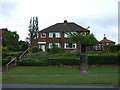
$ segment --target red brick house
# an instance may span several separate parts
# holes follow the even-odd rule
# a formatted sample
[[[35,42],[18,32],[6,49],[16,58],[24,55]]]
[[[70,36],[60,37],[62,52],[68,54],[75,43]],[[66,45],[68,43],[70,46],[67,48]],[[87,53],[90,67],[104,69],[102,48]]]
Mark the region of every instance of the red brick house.
[[[74,41],[68,40],[67,38],[69,37],[64,33],[68,30],[74,33],[81,33],[86,30],[86,29],[80,26],[75,23],[71,22],[67,22],[67,20],[63,20],[65,21],[62,23],[58,23],[47,28],[40,31],[39,31],[38,35],[38,39],[37,40],[33,45],[38,46],[38,47],[43,49],[44,52],[47,48],[50,48],[54,46],[55,45],[61,48],[65,48],[63,49],[66,50],[66,51],[79,49],[80,51],[80,45],[79,45]]]
[[[109,45],[115,45],[115,42],[111,40],[107,39],[107,36],[106,38],[104,33],[104,35],[103,40],[99,41],[99,44],[95,46],[92,47],[92,50],[95,51],[106,51],[104,47],[104,46]]]
[[[100,41],[101,46],[103,51],[104,51],[104,46],[107,45],[115,45],[115,42],[111,40],[107,39],[107,37],[105,37],[105,34],[103,40]]]

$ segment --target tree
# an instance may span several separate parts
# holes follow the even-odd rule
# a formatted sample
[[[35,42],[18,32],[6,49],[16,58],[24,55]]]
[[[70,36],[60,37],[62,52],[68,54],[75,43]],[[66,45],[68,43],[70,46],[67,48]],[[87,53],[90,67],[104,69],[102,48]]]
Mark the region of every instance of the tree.
[[[8,31],[3,37],[2,43],[4,47],[9,47],[7,48],[11,51],[17,51],[18,49],[18,44],[19,36],[16,31],[11,32],[13,31]]]
[[[98,42],[94,35],[89,33],[90,31],[86,29],[84,32],[77,34],[79,33],[73,33],[69,31],[65,33],[69,36],[69,40],[70,39],[77,42],[80,46],[81,44],[81,51],[80,60],[80,64],[84,64],[88,62],[87,58],[86,51],[87,46],[92,46],[96,44],[98,44]]]
[[[38,23],[38,17],[33,17],[30,19],[29,32],[28,36],[30,36],[28,38],[31,45],[32,45],[32,44],[38,37],[38,28],[39,30]]]
[[[20,40],[19,43],[19,50],[22,51],[26,51],[24,50],[28,49],[28,43],[24,41]]]

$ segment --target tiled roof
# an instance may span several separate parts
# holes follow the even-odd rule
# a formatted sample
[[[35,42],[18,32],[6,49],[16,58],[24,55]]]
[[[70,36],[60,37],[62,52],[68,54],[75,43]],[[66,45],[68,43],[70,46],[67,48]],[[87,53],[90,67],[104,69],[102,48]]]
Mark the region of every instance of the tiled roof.
[[[105,37],[104,36],[103,40],[99,41],[102,43],[112,43],[110,42],[116,43],[114,41],[110,40]]]
[[[69,22],[69,23],[66,21],[63,22],[65,23],[58,23],[47,28],[40,31],[41,32],[63,32],[69,30],[73,32],[82,31],[86,30],[86,29],[72,22]]]

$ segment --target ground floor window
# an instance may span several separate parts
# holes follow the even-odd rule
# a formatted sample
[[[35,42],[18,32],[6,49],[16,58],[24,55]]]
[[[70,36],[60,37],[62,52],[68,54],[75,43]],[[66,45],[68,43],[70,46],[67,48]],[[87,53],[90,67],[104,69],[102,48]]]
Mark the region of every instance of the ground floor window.
[[[60,43],[49,43],[49,48],[52,48],[54,46],[60,47]]]
[[[64,48],[67,49],[76,49],[76,43],[64,43]]]
[[[93,50],[101,50],[101,45],[99,44],[95,46],[93,46]]]

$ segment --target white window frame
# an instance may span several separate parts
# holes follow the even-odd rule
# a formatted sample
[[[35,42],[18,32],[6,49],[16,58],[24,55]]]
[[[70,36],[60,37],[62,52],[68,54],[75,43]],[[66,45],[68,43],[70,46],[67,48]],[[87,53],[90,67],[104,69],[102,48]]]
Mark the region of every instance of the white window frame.
[[[49,38],[53,38],[53,33],[49,33]]]
[[[49,34],[49,38],[59,38],[61,37],[61,33],[59,32],[50,32]],[[55,37],[54,36],[55,34]]]
[[[49,48],[52,48],[52,43],[49,43]]]
[[[56,38],[60,38],[60,32],[56,32],[55,35]]]
[[[49,48],[52,48],[53,46],[53,44],[54,44],[58,47],[60,48],[60,43],[54,43],[49,43]]]
[[[46,38],[46,34],[46,33],[41,33],[41,39],[42,38]],[[42,36],[44,34],[45,36]]]
[[[69,45],[70,43],[65,43],[64,44],[64,48],[67,49],[76,49],[77,48],[77,44],[76,43],[72,43],[71,42],[72,46],[73,47],[69,47]],[[68,44],[68,48],[67,46]]]

